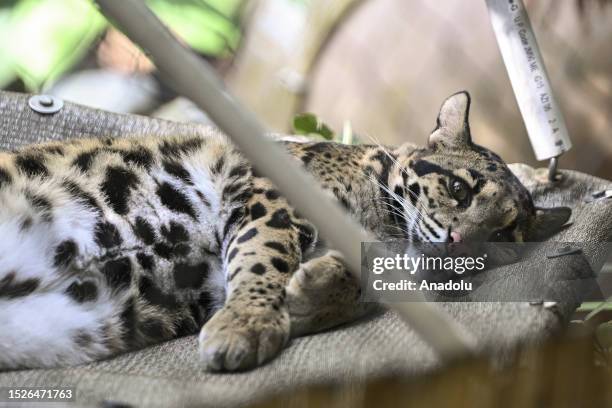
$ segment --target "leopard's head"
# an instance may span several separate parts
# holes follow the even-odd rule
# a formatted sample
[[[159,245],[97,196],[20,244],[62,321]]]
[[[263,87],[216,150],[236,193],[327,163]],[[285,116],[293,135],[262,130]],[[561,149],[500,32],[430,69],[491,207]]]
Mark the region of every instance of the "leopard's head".
[[[395,204],[400,206],[405,217],[401,220],[404,230],[412,240],[436,242],[466,242],[501,241],[518,242],[542,240],[558,231],[571,215],[571,210],[565,207],[549,208],[539,208],[534,205],[531,195],[497,154],[472,142],[468,120],[470,97],[467,92],[459,92],[445,100],[438,115],[436,127],[429,137],[427,148],[414,151],[401,146],[395,152],[397,159],[389,177],[389,185]]]

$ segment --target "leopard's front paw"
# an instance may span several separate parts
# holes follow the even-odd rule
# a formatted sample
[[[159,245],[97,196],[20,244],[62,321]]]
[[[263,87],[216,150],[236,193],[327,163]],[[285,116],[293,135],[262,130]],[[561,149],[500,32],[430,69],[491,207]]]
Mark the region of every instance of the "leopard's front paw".
[[[289,339],[290,326],[288,313],[284,311],[269,310],[238,311],[226,306],[214,315],[202,328],[199,339],[200,358],[206,369],[213,371],[233,371],[250,369],[262,364],[277,355]]]

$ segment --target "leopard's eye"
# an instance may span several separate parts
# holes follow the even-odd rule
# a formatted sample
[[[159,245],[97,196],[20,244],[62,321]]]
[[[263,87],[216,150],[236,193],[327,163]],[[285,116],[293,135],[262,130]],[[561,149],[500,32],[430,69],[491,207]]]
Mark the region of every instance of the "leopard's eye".
[[[466,207],[471,199],[471,192],[469,186],[464,182],[458,179],[454,179],[450,181],[449,192],[451,197],[456,200],[459,204],[459,206]]]

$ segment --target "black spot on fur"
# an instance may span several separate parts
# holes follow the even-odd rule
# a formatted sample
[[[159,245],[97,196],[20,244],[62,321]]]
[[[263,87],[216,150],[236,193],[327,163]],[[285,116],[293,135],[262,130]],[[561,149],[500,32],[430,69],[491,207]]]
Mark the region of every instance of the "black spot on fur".
[[[83,348],[87,348],[91,347],[93,340],[92,336],[84,330],[78,330],[74,336],[72,338],[75,344],[79,347]]]
[[[319,142],[308,146],[303,150],[305,150],[318,153],[322,153],[329,150],[332,145],[331,143],[325,142]]]
[[[148,170],[151,166],[153,161],[153,156],[150,150],[144,147],[140,146],[132,150],[124,151],[120,152],[125,162],[138,166],[143,167]]]
[[[468,173],[469,172],[471,177],[476,180],[480,180],[484,178],[483,174],[473,169],[468,169]]]
[[[247,202],[252,196],[252,192],[251,190],[247,188],[233,197],[232,198],[233,203],[235,203],[242,204]]]
[[[256,236],[258,232],[257,228],[252,228],[245,232],[244,234],[237,238],[237,242],[240,243],[246,242],[247,241],[251,239],[255,236]]]
[[[452,173],[444,169],[438,165],[424,160],[419,160],[412,163],[412,167],[416,174],[420,177],[433,173],[443,175],[452,176]]]
[[[203,143],[203,139],[195,138],[185,140],[175,141],[164,140],[161,144],[159,148],[160,152],[164,155],[173,158],[178,158],[180,155],[193,152],[201,147]]]
[[[444,226],[434,217],[435,213],[432,212],[430,215],[429,219],[435,223],[439,228],[444,229]]]
[[[131,345],[135,343],[136,325],[137,315],[135,305],[135,301],[133,297],[130,297],[125,303],[121,314],[120,319],[123,325],[122,335],[122,339],[126,344]]]
[[[314,156],[310,153],[306,153],[305,155],[301,157],[301,160],[306,167],[312,160]]]
[[[81,153],[76,157],[72,163],[72,165],[78,167],[82,172],[86,173],[91,167],[93,160],[97,154],[99,150],[95,149],[87,152]]]
[[[481,146],[474,144],[472,144],[471,148],[486,157],[490,159],[495,160],[501,163],[503,162],[501,158],[495,153]]]
[[[85,281],[81,283],[74,282],[66,289],[66,293],[74,300],[79,303],[82,303],[96,300],[98,293],[98,289],[95,283],[91,281]]]
[[[119,290],[120,289],[126,289],[129,285],[131,281],[132,271],[132,267],[130,259],[126,257],[122,257],[114,260],[107,261],[102,268],[102,272],[105,277],[108,284],[111,288]]]
[[[486,182],[486,180],[482,173],[481,173],[476,170],[472,169],[468,169],[468,171],[473,179],[476,180],[476,183],[472,189],[473,194],[477,194],[479,193]]]
[[[31,217],[26,217],[22,222],[20,226],[21,230],[25,231],[31,227],[33,221]]]
[[[299,232],[299,238],[298,236],[300,247],[302,252],[304,252],[311,246],[315,239],[316,233],[313,227],[307,224],[301,224],[295,223],[297,224],[293,224],[298,228]]]
[[[251,215],[251,219],[254,220],[258,219],[266,215],[267,211],[263,204],[259,203],[261,202],[257,202],[251,206],[250,209]]]
[[[403,181],[403,185],[406,186],[408,181],[408,175],[405,169],[402,169],[401,172],[402,179]]]
[[[101,191],[105,196],[109,205],[117,214],[124,215],[128,213],[128,203],[131,189],[138,183],[138,177],[131,171],[122,167],[112,166],[107,168],[105,179],[101,186]]]
[[[139,264],[144,270],[148,271],[152,271],[155,265],[155,261],[153,257],[150,255],[140,252],[136,254],[136,258]]]
[[[54,267],[66,267],[72,262],[78,251],[76,243],[72,240],[67,240],[60,243],[55,249],[54,262]]]
[[[217,248],[221,248],[222,245],[221,238],[218,231],[216,229],[214,234],[215,236],[215,243]],[[235,237],[232,237],[232,241],[233,239]]]
[[[120,245],[123,241],[121,236],[118,230],[115,225],[108,222],[99,222],[95,228],[95,239],[97,244],[103,247],[107,248],[111,248]]]
[[[230,177],[238,177],[240,178],[246,176],[248,173],[248,166],[245,164],[241,164],[236,166],[230,171],[229,176]]]
[[[244,213],[244,208],[241,207],[233,209],[224,227],[223,234],[223,239],[226,236],[232,226],[233,226],[243,217]]]
[[[40,195],[36,194],[27,193],[26,195],[30,202],[33,208],[40,212],[42,217],[44,221],[51,222],[52,218],[53,207],[48,199]]]
[[[189,304],[189,315],[182,319],[176,329],[176,333],[177,337],[180,337],[191,334],[195,334],[201,326],[204,321],[204,317],[202,315],[201,308],[196,304]]]
[[[105,137],[101,139],[100,138],[101,143],[106,146],[110,146],[114,143],[115,139],[115,137]]]
[[[192,184],[193,183],[190,175],[188,171],[179,163],[175,161],[170,161],[164,160],[162,164],[165,171],[172,176],[177,178],[188,184]]]
[[[269,190],[265,192],[265,194],[266,198],[270,200],[274,200],[280,197],[280,193],[276,190]]]
[[[207,316],[211,314],[213,311],[213,298],[209,292],[205,291],[203,291],[198,298],[198,306],[204,309]],[[201,319],[199,323],[202,323]]]
[[[173,248],[167,244],[162,242],[161,242],[154,244],[153,250],[157,255],[165,259],[171,259],[173,255]]]
[[[184,226],[174,221],[171,221],[169,228],[163,225],[161,229],[162,234],[169,242],[174,243],[184,242],[189,240],[189,235],[187,231]]]
[[[283,273],[288,273],[289,271],[289,266],[287,262],[281,258],[273,257],[271,260],[272,265],[280,272]]]
[[[222,192],[222,200],[227,201],[233,200],[234,201],[242,201],[235,198],[231,198],[238,192],[243,192],[240,190],[243,190],[246,186],[246,184],[241,182],[235,182],[225,186]]]
[[[267,247],[274,249],[280,253],[285,254],[287,254],[287,250],[284,245],[278,242],[273,241],[269,241],[264,244]]]
[[[90,194],[86,192],[74,182],[69,180],[65,180],[63,184],[67,191],[77,200],[81,201],[83,204],[99,213],[102,212],[97,202],[94,197]]]
[[[11,183],[12,182],[12,178],[10,174],[5,169],[1,168],[0,169],[0,188]]]
[[[238,248],[233,248],[229,253],[227,257],[227,263],[229,264],[237,254],[238,254],[239,250]]]
[[[191,288],[196,289],[202,286],[209,272],[209,265],[205,262],[194,265],[190,265],[183,263],[176,264],[173,271],[174,280],[177,288],[182,289]]]
[[[40,284],[39,279],[33,278],[26,279],[19,282],[15,282],[16,274],[15,272],[11,272],[4,277],[5,278],[0,279],[0,298],[6,298],[11,299],[26,296],[30,294],[35,291]]]
[[[178,303],[174,295],[165,293],[160,290],[155,284],[152,279],[146,276],[142,276],[139,282],[138,289],[143,298],[151,304],[161,306],[169,309],[173,309],[177,307]]]
[[[350,202],[344,197],[339,197],[339,201],[340,203],[348,212],[352,212],[352,208]]]
[[[489,163],[486,168],[487,170],[492,172],[497,170],[497,168],[498,168],[496,163]]]
[[[409,198],[412,205],[415,206],[418,199],[421,191],[420,186],[418,183],[414,183],[410,185],[408,189],[409,193]]]
[[[223,156],[221,156],[214,165],[213,165],[211,169],[214,175],[215,174],[219,174],[222,172],[225,162],[225,157]]]
[[[278,229],[286,229],[290,228],[292,224],[289,214],[286,209],[282,208],[277,210],[273,213],[271,218],[266,224],[267,226]]]
[[[151,339],[159,340],[164,339],[169,336],[168,330],[164,326],[161,320],[150,318],[145,320],[138,324],[138,327],[142,333],[142,334]]]
[[[422,223],[425,227],[426,229],[434,238],[439,239],[440,237],[438,233],[433,229],[425,219],[422,219]]]
[[[163,205],[164,205],[173,211],[186,214],[195,219],[196,219],[195,211],[187,197],[180,191],[176,189],[170,184],[165,182],[157,188],[157,193]]]
[[[136,217],[135,223],[132,227],[134,232],[136,236],[142,240],[145,244],[150,245],[154,244],[155,238],[155,233],[153,228],[150,223],[141,217]]]
[[[204,195],[200,190],[195,190],[195,191],[197,195],[205,206],[210,208],[211,206],[210,202]]]
[[[48,175],[48,170],[44,163],[44,157],[42,154],[34,153],[26,153],[18,155],[15,159],[15,164],[18,169],[23,173],[29,177],[39,176],[43,177]]]
[[[383,167],[387,165],[388,160],[390,159],[388,155],[385,151],[381,150],[379,150],[369,158],[371,159],[369,160],[374,160],[379,162]],[[394,160],[397,157],[393,157]]]
[[[255,263],[251,268],[251,272],[256,274],[258,275],[262,275],[266,272],[266,268],[263,264],[259,263]]]
[[[188,255],[191,250],[190,246],[188,244],[184,243],[179,243],[175,245],[174,244],[173,251],[174,255],[178,257]]]

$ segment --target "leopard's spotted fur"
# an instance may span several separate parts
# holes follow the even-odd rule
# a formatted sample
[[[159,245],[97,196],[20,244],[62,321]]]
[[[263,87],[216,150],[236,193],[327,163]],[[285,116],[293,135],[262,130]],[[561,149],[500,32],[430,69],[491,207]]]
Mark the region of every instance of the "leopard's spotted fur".
[[[340,254],[325,250],[313,226],[298,215],[267,179],[256,176],[251,167],[223,136],[204,138],[185,137],[89,140],[76,140],[32,146],[10,153],[0,153],[0,368],[56,366],[83,363],[201,330],[200,343],[203,364],[212,370],[237,370],[255,366],[275,356],[291,336],[316,331],[347,321],[366,312],[366,304],[358,302],[359,287],[344,268]],[[399,238],[433,241],[486,239],[492,235],[523,241],[546,224],[552,229],[566,220],[565,211],[537,211],[529,195],[496,155],[472,143],[467,122],[469,96],[462,92],[449,98],[443,106],[427,149],[405,145],[390,151],[379,146],[284,142],[287,149],[360,222],[380,239]],[[458,201],[449,190],[460,183],[470,197]]]

